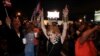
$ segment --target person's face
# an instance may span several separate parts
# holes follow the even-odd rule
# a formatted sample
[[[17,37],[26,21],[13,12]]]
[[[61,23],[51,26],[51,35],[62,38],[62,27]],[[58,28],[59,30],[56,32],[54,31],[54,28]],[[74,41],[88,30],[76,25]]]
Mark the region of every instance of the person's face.
[[[13,26],[17,28],[18,28],[22,25],[21,24],[19,19],[14,19],[13,22]]]
[[[51,31],[50,32],[49,30],[48,35],[50,38],[55,38],[56,36],[56,34]]]
[[[80,25],[82,26],[78,29],[81,31],[85,28],[85,25]]]

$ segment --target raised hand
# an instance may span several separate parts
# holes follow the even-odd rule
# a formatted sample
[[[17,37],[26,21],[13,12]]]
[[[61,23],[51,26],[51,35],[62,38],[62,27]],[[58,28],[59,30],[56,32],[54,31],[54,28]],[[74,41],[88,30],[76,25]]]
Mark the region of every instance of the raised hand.
[[[6,17],[6,24],[9,25],[11,24],[11,20],[10,17]]]
[[[67,17],[69,12],[67,6],[67,4],[63,10],[63,17]]]

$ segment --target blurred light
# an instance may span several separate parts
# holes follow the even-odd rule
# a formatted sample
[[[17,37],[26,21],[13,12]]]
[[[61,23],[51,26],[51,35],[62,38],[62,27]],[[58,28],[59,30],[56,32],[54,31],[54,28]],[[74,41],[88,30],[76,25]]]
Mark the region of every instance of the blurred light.
[[[17,16],[20,16],[22,14],[19,12],[17,12]]]
[[[79,19],[79,22],[82,22],[82,19]]]
[[[59,18],[59,12],[55,11],[50,11],[46,12],[48,13],[47,17],[51,19],[55,19]]]
[[[84,18],[85,20],[86,16],[85,14],[83,18]]]
[[[95,12],[95,16],[94,21],[96,22],[100,22],[100,10],[96,11]]]
[[[48,20],[44,20],[44,24],[47,25],[48,24]]]
[[[96,14],[94,15],[99,15],[100,17],[100,14]]]
[[[92,23],[94,20],[91,20]]]
[[[96,11],[95,10],[95,14],[100,14],[100,10]]]

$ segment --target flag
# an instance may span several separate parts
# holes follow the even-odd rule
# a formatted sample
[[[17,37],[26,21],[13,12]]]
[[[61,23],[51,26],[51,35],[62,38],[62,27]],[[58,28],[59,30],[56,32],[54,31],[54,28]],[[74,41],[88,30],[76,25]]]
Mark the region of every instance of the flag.
[[[8,13],[7,8],[10,7],[11,7],[11,1],[9,0],[3,0],[3,4],[5,9],[6,14],[8,17]]]
[[[33,21],[33,17],[35,20],[34,16],[35,17],[38,12],[39,14],[41,10],[40,3],[39,1],[38,3],[32,14],[31,19],[31,21]]]
[[[39,2],[36,7],[36,11],[38,14],[41,10],[40,6],[40,2]]]
[[[36,15],[36,11],[34,10],[31,17],[31,21],[32,23],[33,19]]]
[[[3,0],[4,6],[7,7],[11,7],[11,1],[9,0]]]

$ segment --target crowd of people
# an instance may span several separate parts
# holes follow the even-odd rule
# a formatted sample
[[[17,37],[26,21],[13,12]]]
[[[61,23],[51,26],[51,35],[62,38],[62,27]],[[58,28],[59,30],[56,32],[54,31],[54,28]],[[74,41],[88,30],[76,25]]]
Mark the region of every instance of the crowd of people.
[[[39,21],[37,25],[34,21],[31,21],[27,19],[26,21],[20,21],[20,19],[18,18],[13,18],[12,21],[10,17],[6,17],[5,22],[5,24],[2,24],[2,21],[0,21],[0,56],[98,56],[96,55],[100,56],[99,48],[100,44],[99,35],[100,33],[100,25],[94,25],[91,23],[82,22],[80,23],[81,22],[76,22],[76,21],[72,24],[68,23],[68,15],[69,11],[66,5],[65,8],[63,10],[62,15],[63,13],[62,21],[63,21],[62,25],[59,25],[54,22],[48,21],[48,25],[45,25],[44,22],[44,17],[43,8],[41,11],[38,16],[38,19],[40,19],[40,23]],[[99,41],[95,41],[97,38]]]

